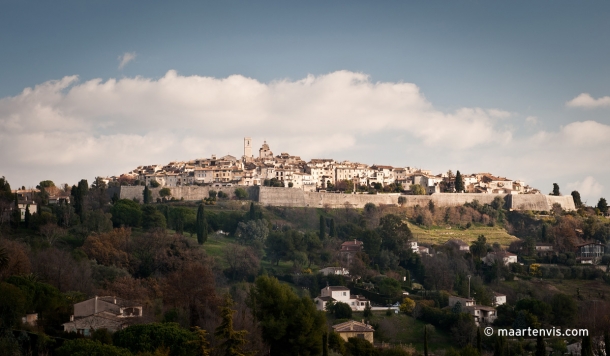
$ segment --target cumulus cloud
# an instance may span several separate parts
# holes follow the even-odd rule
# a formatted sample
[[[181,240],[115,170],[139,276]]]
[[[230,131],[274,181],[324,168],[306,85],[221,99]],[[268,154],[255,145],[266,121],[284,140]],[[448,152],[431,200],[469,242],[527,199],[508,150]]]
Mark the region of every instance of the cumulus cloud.
[[[118,57],[119,63],[118,69],[123,69],[129,62],[133,61],[136,57],[136,52],[127,52]]]
[[[604,188],[595,178],[591,176],[587,176],[581,181],[572,182],[567,185],[568,193],[575,190],[579,192],[581,195],[583,202],[585,202],[589,205],[596,205],[597,201],[602,193]]]
[[[511,113],[495,108],[462,108],[449,112],[436,109],[415,84],[399,82],[375,82],[363,73],[341,71],[294,80],[283,79],[267,83],[239,75],[222,78],[180,75],[172,70],[157,80],[143,77],[80,81],[74,75],[25,89],[17,95],[0,99],[0,175],[17,178],[16,185],[33,184],[44,179],[73,183],[79,178],[123,173],[143,164],[165,163],[171,160],[185,160],[217,154],[241,155],[243,136],[252,136],[257,146],[266,138],[275,153],[288,152],[306,159],[329,157],[363,162],[429,168],[439,172],[457,168],[464,172],[490,171],[535,183],[547,179],[553,181],[577,170],[608,176],[608,167],[594,163],[610,161],[607,139],[610,135],[610,126],[593,121],[575,122],[553,131],[539,131],[527,137],[514,137],[505,120]]]
[[[582,108],[589,109],[606,107],[610,107],[610,96],[601,97],[597,99],[593,98],[590,94],[586,93],[582,93],[566,103],[566,106],[576,108]]]

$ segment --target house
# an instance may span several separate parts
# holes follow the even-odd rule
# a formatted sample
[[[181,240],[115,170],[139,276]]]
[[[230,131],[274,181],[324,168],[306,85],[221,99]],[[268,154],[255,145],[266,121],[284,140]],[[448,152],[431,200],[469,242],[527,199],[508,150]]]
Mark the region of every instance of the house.
[[[341,259],[347,261],[348,266],[355,255],[363,250],[363,242],[357,240],[349,241],[343,242],[341,246],[341,250],[339,251]]]
[[[33,326],[36,326],[38,319],[38,314],[36,313],[28,313],[30,314],[26,314],[26,316],[22,317],[22,324]]]
[[[506,295],[494,292],[493,293],[493,303],[492,301],[493,306],[497,307],[497,306],[506,304]]]
[[[449,306],[450,307],[454,307],[458,302],[460,303],[462,307],[470,306],[474,306],[476,303],[474,299],[475,298],[466,298],[454,296],[449,296],[448,300]]]
[[[112,296],[107,296],[99,297],[97,296],[88,300],[74,304],[74,314],[70,317],[70,321],[63,324],[65,332],[76,332],[85,336],[90,336],[94,330],[104,328],[112,332],[122,329],[136,322],[138,318],[142,317],[142,306],[134,302]]]
[[[471,250],[470,249],[469,245],[465,242],[459,239],[449,239],[445,244],[446,246],[457,249],[459,251],[468,252]]]
[[[349,275],[349,270],[345,268],[341,267],[328,267],[321,269],[317,272],[323,274],[324,276],[333,275],[342,275],[346,276]]]
[[[506,251],[499,251],[497,252],[488,252],[487,256],[482,259],[487,265],[492,265],[497,262],[501,261],[506,266],[512,263],[517,263],[517,255]]]
[[[553,255],[554,253],[553,244],[547,243],[536,243],[535,247],[535,251],[538,256],[540,257],[544,256]]]
[[[321,294],[314,299],[316,306],[318,310],[326,310],[326,304],[331,301],[336,302],[341,302],[345,303],[349,305],[353,311],[363,311],[370,302],[362,296],[358,295],[351,295],[349,288],[341,286],[327,286],[321,290]]]
[[[491,307],[476,305],[476,301],[472,298],[465,298],[454,296],[449,296],[449,307],[453,307],[459,302],[461,305],[463,312],[467,312],[473,316],[476,325],[487,324],[491,324],[497,317],[497,313],[495,308]]]
[[[372,344],[374,341],[374,328],[369,325],[364,323],[351,320],[346,322],[335,325],[332,326],[333,330],[340,335],[342,339],[346,341],[350,338],[359,338],[364,339],[368,341]]]
[[[36,202],[31,200],[26,200],[28,201],[18,201],[18,206],[20,210],[21,222],[25,221],[26,210],[28,210],[31,215],[35,214],[37,211],[37,207]]]
[[[598,264],[604,254],[604,250],[605,246],[598,242],[588,242],[576,246],[576,261],[582,264]]]
[[[429,253],[429,248],[424,246],[418,246],[417,254],[422,255],[428,255]]]
[[[497,318],[497,312],[495,308],[491,307],[475,305],[473,306],[469,306],[464,308],[465,311],[471,314],[474,318],[475,324],[478,326],[486,324],[492,324]]]
[[[416,241],[409,241],[408,243],[409,247],[413,253],[418,253],[418,242]]]

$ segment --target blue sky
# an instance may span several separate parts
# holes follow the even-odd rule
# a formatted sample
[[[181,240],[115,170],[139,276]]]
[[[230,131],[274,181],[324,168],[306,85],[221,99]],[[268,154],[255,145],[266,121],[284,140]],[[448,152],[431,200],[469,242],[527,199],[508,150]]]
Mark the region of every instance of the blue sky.
[[[610,4],[606,0],[581,3],[569,1],[540,2],[428,1],[424,2],[320,1],[303,2],[271,1],[182,2],[175,4],[167,2],[71,1],[44,2],[2,1],[0,15],[0,121],[6,144],[20,135],[46,148],[48,155],[29,160],[26,149],[21,153],[1,156],[0,175],[5,175],[13,185],[31,185],[45,178],[71,183],[82,177],[119,174],[135,164],[162,163],[167,159],[188,159],[225,151],[240,155],[241,137],[250,135],[260,142],[266,137],[277,152],[286,150],[310,159],[315,155],[373,163],[420,166],[439,173],[447,170],[488,171],[531,183],[546,193],[552,183],[587,191],[590,202],[610,193],[609,169],[604,167],[610,158],[608,138],[610,106],[602,99],[610,94],[610,45]],[[130,113],[116,111],[132,102],[145,106],[147,98],[163,103],[169,94],[163,80],[171,69],[179,79],[214,78],[219,82],[233,74],[256,81],[237,89],[265,87],[269,91],[265,100],[276,103],[284,94],[281,82],[294,84],[310,75],[322,82],[295,96],[294,101],[313,95],[319,101],[295,104],[299,111],[267,106],[254,109],[263,120],[253,128],[237,119],[250,114],[236,107],[233,115],[221,119],[236,125],[231,131],[220,130],[216,108],[201,105],[197,94],[210,88],[195,83],[172,86],[172,91],[193,90],[182,94],[194,101],[165,102],[167,123],[160,119],[151,124],[136,104]],[[411,83],[418,87],[416,97],[430,105],[420,111],[397,104],[407,98],[375,92],[376,102],[354,111],[333,111],[335,99],[346,105],[358,94],[322,97],[331,88],[350,94],[350,81],[341,81],[338,71],[366,75],[364,87],[384,83]],[[125,85],[120,94],[131,99],[127,102],[106,100],[104,109],[94,109],[104,83],[113,79]],[[277,121],[307,120],[307,115],[327,116],[316,130],[279,131]],[[82,151],[72,156],[66,150],[79,148],[63,148],[50,138],[61,141],[62,134],[68,137],[89,137],[87,155]],[[455,135],[467,137],[461,131],[473,133],[470,145],[442,135],[432,138],[427,129],[451,127],[444,119],[456,125]],[[480,117],[453,115],[463,108],[496,110],[505,114]],[[75,75],[79,78],[59,88],[43,91],[41,84]],[[97,78],[86,97],[70,98],[70,92]],[[222,99],[248,108],[251,102],[234,97],[234,88]],[[371,108],[386,100],[395,109],[378,115]],[[378,130],[357,124],[369,121],[357,113],[367,111],[371,126],[380,121],[386,126]],[[129,147],[129,140],[151,146],[136,155]],[[111,162],[90,163],[94,159],[115,152]],[[112,152],[118,136],[125,140],[123,151]],[[135,58],[119,68],[121,55],[132,53]],[[593,99],[566,104],[584,92]],[[143,81],[149,81],[154,89],[134,89]],[[156,134],[172,142],[161,149]],[[321,112],[308,110],[323,104],[331,106]],[[24,105],[49,109],[25,112]],[[478,135],[490,135],[491,140],[476,141]],[[24,96],[23,89],[31,87],[35,94]],[[122,132],[117,122],[133,128]],[[184,123],[178,127],[166,126],[171,121]],[[200,138],[199,144],[180,149]],[[432,121],[430,111],[441,116]],[[360,99],[349,107],[364,105]],[[234,109],[228,103],[221,112]],[[587,143],[588,134],[598,137]],[[47,125],[27,127],[33,122]],[[117,110],[104,110],[116,104]]]

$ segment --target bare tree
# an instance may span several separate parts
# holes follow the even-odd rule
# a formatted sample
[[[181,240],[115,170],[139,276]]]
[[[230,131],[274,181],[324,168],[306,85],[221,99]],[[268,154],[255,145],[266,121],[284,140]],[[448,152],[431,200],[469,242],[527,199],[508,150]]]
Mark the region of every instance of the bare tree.
[[[40,234],[48,245],[52,247],[61,239],[67,235],[67,231],[63,228],[54,223],[50,222],[46,224],[41,226],[40,226],[39,230]]]

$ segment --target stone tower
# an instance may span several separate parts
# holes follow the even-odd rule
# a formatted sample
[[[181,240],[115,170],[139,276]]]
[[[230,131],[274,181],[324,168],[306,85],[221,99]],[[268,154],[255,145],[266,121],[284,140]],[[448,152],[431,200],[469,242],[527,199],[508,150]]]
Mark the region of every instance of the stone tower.
[[[253,156],[252,155],[252,141],[251,137],[245,137],[244,140],[244,158],[247,160],[251,160]]]

